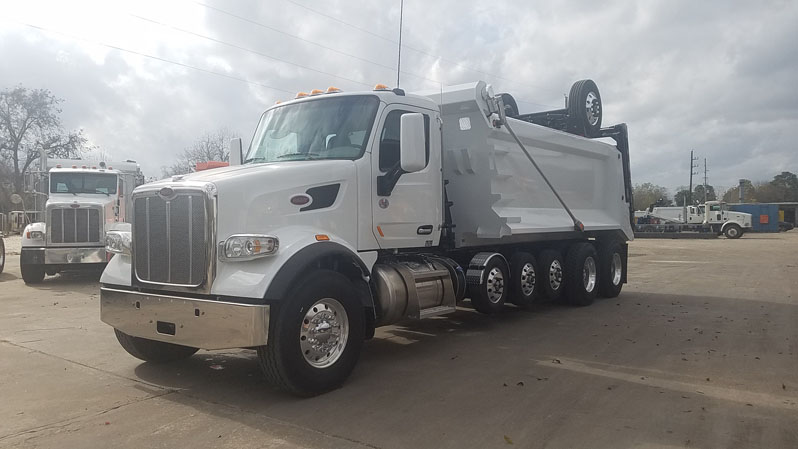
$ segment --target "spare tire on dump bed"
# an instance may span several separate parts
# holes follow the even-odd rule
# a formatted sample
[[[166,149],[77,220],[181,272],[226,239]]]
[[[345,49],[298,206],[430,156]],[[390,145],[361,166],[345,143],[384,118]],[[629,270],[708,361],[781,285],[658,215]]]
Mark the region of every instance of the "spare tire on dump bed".
[[[573,84],[568,97],[568,128],[569,132],[587,137],[595,137],[599,135],[602,120],[603,108],[599,91],[594,81],[588,79],[578,81]]]

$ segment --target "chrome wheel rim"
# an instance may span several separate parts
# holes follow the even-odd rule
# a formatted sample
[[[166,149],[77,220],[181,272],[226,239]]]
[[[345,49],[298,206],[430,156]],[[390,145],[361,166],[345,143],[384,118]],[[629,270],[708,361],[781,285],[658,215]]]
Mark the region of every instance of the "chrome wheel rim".
[[[504,277],[502,271],[497,267],[495,267],[490,270],[487,277],[486,284],[488,298],[491,303],[496,304],[500,302],[504,292]]]
[[[614,253],[612,257],[611,267],[612,273],[612,283],[616,286],[620,284],[622,276],[622,263],[620,254]]]
[[[586,117],[589,124],[592,126],[596,125],[598,122],[600,114],[600,104],[598,100],[598,95],[592,91],[587,94],[585,102]]]
[[[341,356],[345,350],[349,331],[348,317],[342,304],[334,298],[323,298],[312,305],[308,310],[303,318],[300,333],[300,346],[303,356],[308,364],[316,368],[325,368],[334,364]]]
[[[557,260],[551,261],[549,272],[549,280],[551,288],[556,291],[561,287],[562,283],[562,278],[563,276],[561,263]]]
[[[596,283],[596,263],[593,257],[586,257],[583,267],[583,281],[584,287],[586,292],[591,292],[594,290]]]
[[[734,227],[730,227],[728,231],[728,235],[732,237],[736,237],[738,233],[736,228]]]
[[[521,289],[523,296],[529,296],[533,294],[535,286],[536,281],[535,276],[536,275],[534,267],[531,263],[527,263],[523,265],[521,270],[520,281]]]

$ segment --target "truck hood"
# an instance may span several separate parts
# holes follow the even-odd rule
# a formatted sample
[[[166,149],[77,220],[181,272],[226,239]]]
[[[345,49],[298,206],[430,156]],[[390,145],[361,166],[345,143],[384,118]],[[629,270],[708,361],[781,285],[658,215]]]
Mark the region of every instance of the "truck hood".
[[[67,206],[78,203],[82,207],[104,207],[115,202],[116,196],[112,195],[107,196],[103,194],[79,194],[75,195],[71,194],[59,194],[50,194],[46,203],[46,207],[57,206]]]
[[[220,240],[237,233],[264,233],[283,227],[307,226],[339,235],[354,243],[357,235],[357,176],[355,162],[351,160],[319,160],[315,161],[291,161],[219,168],[170,178],[142,186],[149,189],[160,186],[176,188],[184,184],[210,183],[214,185],[217,197],[217,227]],[[290,203],[291,198],[298,195],[310,198],[310,203],[298,205]]]

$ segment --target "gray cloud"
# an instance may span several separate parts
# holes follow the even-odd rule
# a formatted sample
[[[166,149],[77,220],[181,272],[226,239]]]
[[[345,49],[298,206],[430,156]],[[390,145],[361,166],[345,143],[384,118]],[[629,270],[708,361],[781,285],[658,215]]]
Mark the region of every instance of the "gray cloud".
[[[448,85],[482,78],[518,98],[522,110],[531,111],[560,105],[573,80],[589,77],[597,81],[605,103],[605,123],[627,122],[631,128],[633,181],[657,183],[672,188],[687,183],[689,149],[709,160],[711,184],[733,186],[738,178],[766,179],[783,170],[798,171],[798,91],[793,86],[798,75],[798,4],[789,1],[671,2],[497,2],[453,1],[423,2],[406,0],[401,85],[409,91],[437,89],[436,79]],[[193,3],[184,5],[199,20],[178,24],[170,14],[149,13],[142,16],[317,70],[311,71],[128,16],[126,22],[137,32],[157,40],[158,46],[137,51],[249,80],[250,84],[112,50],[98,60],[96,46],[17,25],[2,25],[0,86],[47,87],[64,100],[64,117],[67,127],[82,127],[93,142],[116,156],[137,158],[148,174],[154,175],[203,132],[226,126],[249,138],[261,111],[278,99],[291,98],[293,92],[334,85],[349,91],[368,88],[378,82],[394,85],[399,2],[298,2],[370,31],[369,35],[284,0],[242,3],[214,2],[210,5],[273,28],[269,29]],[[100,11],[94,20],[107,20]]]

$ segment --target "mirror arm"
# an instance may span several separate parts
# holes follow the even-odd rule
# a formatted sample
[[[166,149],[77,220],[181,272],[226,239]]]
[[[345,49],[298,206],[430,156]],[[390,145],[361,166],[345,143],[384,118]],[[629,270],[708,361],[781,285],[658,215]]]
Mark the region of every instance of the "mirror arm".
[[[400,177],[406,172],[402,170],[399,162],[397,162],[386,174],[378,176],[377,181],[377,196],[390,196]]]

